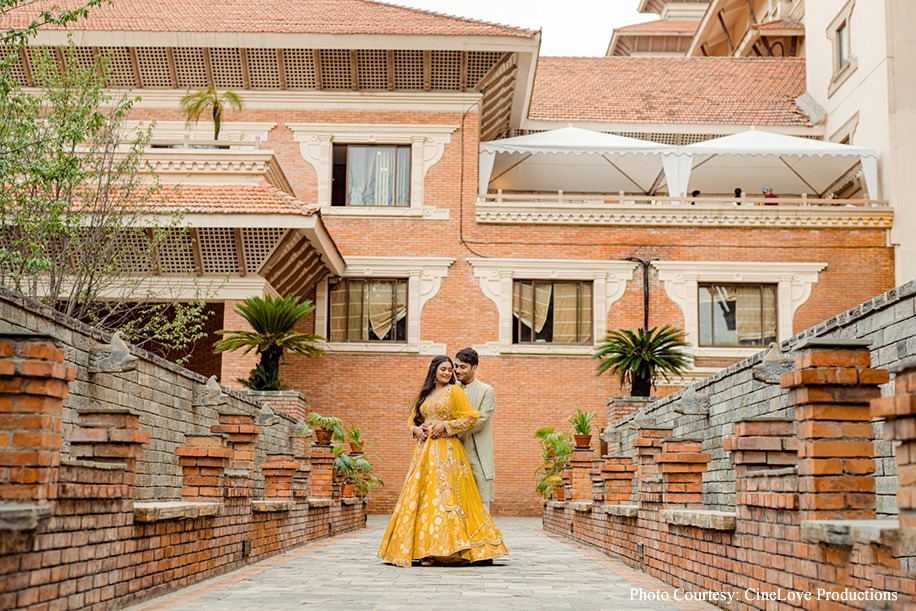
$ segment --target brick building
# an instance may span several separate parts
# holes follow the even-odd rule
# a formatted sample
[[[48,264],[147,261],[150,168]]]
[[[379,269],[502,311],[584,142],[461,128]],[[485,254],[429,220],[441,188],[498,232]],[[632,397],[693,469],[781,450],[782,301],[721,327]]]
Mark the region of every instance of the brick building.
[[[543,426],[562,426],[576,405],[603,413],[607,397],[626,394],[610,376],[596,377],[591,352],[606,330],[670,324],[688,330],[696,360],[692,373],[657,390],[662,395],[885,291],[894,285],[894,254],[887,241],[893,215],[883,202],[854,199],[826,201],[827,193],[783,193],[777,207],[762,206],[761,185],[744,183],[745,196],[707,192],[689,201],[658,186],[623,193],[533,192],[520,181],[511,193],[478,192],[478,156],[480,143],[573,125],[680,146],[755,127],[815,139],[824,134],[793,101],[806,90],[803,59],[671,58],[538,58],[538,32],[359,0],[264,0],[220,5],[216,12],[188,0],[170,3],[168,14],[141,0],[124,0],[96,9],[73,29],[78,61],[92,62],[100,53],[112,53],[115,84],[141,93],[133,121],[156,120],[149,160],[166,185],[180,185],[170,203],[188,210],[190,253],[165,268],[196,272],[197,282],[213,281],[213,330],[240,328],[234,305],[250,295],[293,294],[313,300],[318,308],[303,329],[329,338],[324,359],[289,358],[280,374],[288,386],[307,395],[309,409],[362,424],[384,458],[377,471],[389,485],[375,492],[372,509],[391,509],[412,448],[404,430],[410,404],[432,356],[474,346],[481,354],[479,377],[496,388],[497,514],[532,514],[539,510],[531,479],[540,452],[531,435]],[[239,93],[245,110],[227,113],[219,142],[210,139],[211,124],[186,127],[178,103],[186,92],[211,85]],[[252,368],[253,358],[228,353],[216,360],[201,347],[191,368],[231,386]],[[65,43],[67,31],[42,30],[34,44],[56,48]],[[32,86],[27,52],[16,69],[23,85]],[[194,282],[171,277],[170,288],[190,291]],[[12,13],[0,19],[2,27],[17,26]]]

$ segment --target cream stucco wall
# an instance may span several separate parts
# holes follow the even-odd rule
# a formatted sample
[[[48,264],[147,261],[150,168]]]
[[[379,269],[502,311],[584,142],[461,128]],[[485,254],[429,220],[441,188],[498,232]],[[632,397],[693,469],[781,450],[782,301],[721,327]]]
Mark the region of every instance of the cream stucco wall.
[[[825,138],[838,142],[851,133],[851,144],[877,148],[879,163],[879,197],[889,200],[896,210],[891,240],[896,246],[896,280],[899,285],[916,277],[916,202],[911,201],[907,187],[916,168],[916,36],[911,28],[916,21],[916,3],[911,0],[807,0],[805,11],[807,58],[807,90],[827,111]],[[848,10],[850,62],[856,66],[844,79],[834,79],[834,43],[830,38],[835,18]]]

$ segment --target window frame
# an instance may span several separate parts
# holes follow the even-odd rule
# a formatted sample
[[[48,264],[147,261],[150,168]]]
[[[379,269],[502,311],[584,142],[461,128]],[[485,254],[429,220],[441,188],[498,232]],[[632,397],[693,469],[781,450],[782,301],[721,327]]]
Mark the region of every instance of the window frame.
[[[761,339],[761,344],[716,344],[715,339],[715,316],[713,312],[711,331],[710,330],[711,344],[702,344],[703,330],[703,315],[699,292],[705,287],[713,287],[722,286],[726,287],[755,286],[760,288],[761,307],[763,303],[763,287],[774,287],[774,314],[776,334],[778,338],[779,322],[779,288],[778,283],[766,282],[718,282],[698,281],[698,307],[697,311],[698,317],[698,348],[755,348],[764,349],[767,345],[766,338]],[[764,325],[764,309],[760,307],[760,327],[762,335]]]
[[[857,68],[858,64],[857,58],[853,52],[853,41],[851,16],[856,0],[849,0],[837,14],[826,28],[826,35],[831,45],[832,76],[828,85],[827,94],[828,98],[832,96]],[[845,46],[846,54],[845,61],[841,61],[841,49],[842,43],[840,34],[841,30],[845,30]]]
[[[794,314],[809,298],[821,272],[828,267],[828,263],[801,262],[736,261],[652,261],[651,265],[657,272],[659,282],[664,285],[666,295],[680,308],[683,314],[683,328],[694,357],[705,358],[742,358],[752,356],[766,347],[703,347],[699,341],[699,283],[742,284],[777,284],[777,341],[781,342],[793,336]]]
[[[591,289],[591,297],[590,312],[594,312],[594,282],[590,280],[551,280],[540,278],[513,278],[513,297],[515,285],[529,283],[532,288],[532,293],[536,294],[536,286],[540,284],[548,284],[552,286],[558,284],[574,284],[578,285],[577,298],[577,325],[576,337],[581,336],[581,328],[583,321],[582,313],[583,297],[583,285],[589,285]],[[577,342],[537,341],[533,332],[531,341],[521,341],[522,329],[523,324],[520,317],[516,317],[513,310],[513,339],[512,343],[514,346],[525,345],[581,346],[592,346],[594,342],[594,324],[591,320],[591,330],[587,341]],[[551,307],[554,307],[553,300],[556,292],[551,292]]]
[[[342,284],[346,285],[345,291],[346,299],[345,304],[347,315],[347,322],[344,330],[347,337],[343,342],[352,343],[391,343],[408,344],[408,336],[407,316],[404,317],[404,339],[400,340],[396,339],[397,335],[397,327],[400,321],[396,317],[397,295],[398,284],[403,284],[405,289],[405,311],[409,306],[410,301],[409,296],[410,291],[408,278],[376,278],[347,277],[339,279],[341,280],[334,288],[328,287],[327,313],[329,339],[334,330],[331,326],[333,319],[331,315],[331,309],[333,305],[330,294]],[[396,330],[393,339],[381,339],[353,340],[349,338],[349,319],[350,295],[349,284],[352,280],[364,283],[363,292],[370,283],[383,282],[389,282],[394,283],[394,290],[392,294],[392,328]],[[364,311],[362,315],[369,316]]]
[[[369,209],[409,209],[412,201],[412,173],[413,169],[412,156],[412,146],[408,144],[389,143],[385,142],[373,143],[354,143],[332,142],[331,161],[332,166],[331,195],[330,207],[339,209],[347,207]],[[407,199],[405,203],[401,204],[396,203],[390,206],[367,204],[350,204],[350,183],[349,179],[350,155],[350,148],[392,148],[396,149],[395,162],[395,200],[398,192],[397,180],[399,164],[397,151],[402,150],[409,150],[407,173]],[[334,155],[337,148],[345,149],[343,199],[343,204],[335,203],[334,169],[340,164],[334,163]]]

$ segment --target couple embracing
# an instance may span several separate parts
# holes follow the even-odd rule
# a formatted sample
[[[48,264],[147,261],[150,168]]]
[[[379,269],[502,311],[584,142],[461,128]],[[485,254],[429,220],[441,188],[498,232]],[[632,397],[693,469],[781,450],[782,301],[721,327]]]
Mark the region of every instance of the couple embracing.
[[[493,388],[475,379],[479,356],[472,348],[459,351],[454,362],[447,356],[437,356],[430,363],[426,378],[411,409],[408,426],[411,434],[417,440],[403,488],[384,536],[378,555],[396,566],[410,566],[415,559],[425,565],[443,563],[491,562],[493,558],[507,553],[501,534],[489,515],[489,505],[494,495],[493,481],[494,477],[491,418],[496,404]]]

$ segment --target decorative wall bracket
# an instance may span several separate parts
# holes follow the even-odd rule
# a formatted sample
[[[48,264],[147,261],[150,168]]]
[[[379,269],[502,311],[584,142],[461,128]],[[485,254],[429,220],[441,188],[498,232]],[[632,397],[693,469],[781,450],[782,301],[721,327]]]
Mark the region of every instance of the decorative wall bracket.
[[[710,408],[710,399],[709,395],[702,393],[697,393],[693,386],[689,386],[684,392],[682,396],[674,405],[674,412],[686,415],[708,415]]]
[[[256,416],[255,421],[258,426],[266,427],[274,424],[280,421],[280,417],[272,408],[263,403],[260,413]]]
[[[794,370],[794,354],[782,352],[777,342],[771,342],[769,350],[760,364],[753,367],[753,379],[769,384],[779,384],[782,375]]]
[[[89,362],[89,373],[96,373],[103,372],[114,373],[125,372],[136,368],[139,358],[131,355],[129,347],[121,337],[121,333],[117,332],[112,335],[110,345],[95,344],[91,348]]]
[[[193,391],[192,404],[193,407],[224,405],[227,401],[227,396],[218,382],[215,375],[210,377],[205,384],[196,384]]]

